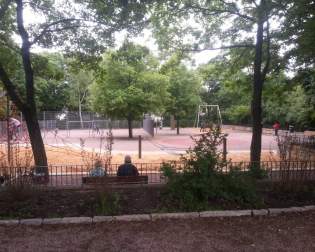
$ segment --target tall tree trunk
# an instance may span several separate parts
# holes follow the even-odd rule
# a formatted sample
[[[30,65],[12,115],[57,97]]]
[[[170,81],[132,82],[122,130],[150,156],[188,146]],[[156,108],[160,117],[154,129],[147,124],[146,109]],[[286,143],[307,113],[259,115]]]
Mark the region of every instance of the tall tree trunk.
[[[36,173],[44,173],[47,180],[48,180],[49,176],[47,164],[47,158],[43,141],[39,125],[36,111],[36,107],[31,106],[27,108],[24,108],[23,113],[26,123],[28,130],[30,140],[32,149],[34,156],[34,160],[36,167]]]
[[[37,115],[35,100],[34,91],[34,79],[30,53],[30,45],[29,36],[24,26],[23,15],[23,0],[16,0],[17,8],[16,6],[17,19],[18,31],[21,37],[22,41],[22,50],[21,48],[22,55],[23,65],[25,77],[26,95],[26,104],[19,102],[16,104],[23,113],[25,118],[28,130],[33,152],[34,157],[35,165],[38,166],[37,171],[45,173],[48,180],[47,158],[38,122]]]
[[[133,138],[132,124],[132,120],[129,116],[128,118],[127,121],[128,119],[128,124],[129,138]]]
[[[177,135],[181,134],[180,133],[179,126],[180,128],[180,121],[177,117],[176,122]]]
[[[80,96],[79,99],[79,105],[78,103],[79,107],[78,105],[79,110],[79,114],[80,122],[81,129],[83,129],[84,125],[83,126],[82,112],[82,106]]]
[[[250,162],[260,162],[261,158],[261,149],[262,127],[262,89],[263,85],[262,70],[262,64],[263,42],[264,38],[263,37],[264,30],[263,28],[264,22],[260,19],[257,25],[256,42],[255,51],[254,72],[254,76],[252,94],[251,110],[252,118],[252,136],[250,158]]]

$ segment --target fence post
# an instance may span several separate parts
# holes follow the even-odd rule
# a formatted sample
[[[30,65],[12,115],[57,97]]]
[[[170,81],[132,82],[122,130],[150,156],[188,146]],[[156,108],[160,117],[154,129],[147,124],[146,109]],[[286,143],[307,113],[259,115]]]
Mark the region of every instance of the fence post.
[[[142,157],[142,137],[143,136],[139,135],[138,142],[138,156],[140,160]]]
[[[223,139],[223,161],[226,162],[227,158],[227,140],[225,136]]]
[[[7,102],[6,107],[7,105],[6,111],[7,121],[6,119],[7,133],[7,143],[8,165],[10,168],[11,164],[11,145],[10,141],[12,136],[12,132],[10,132],[10,103],[9,96],[7,93]]]
[[[42,127],[43,126],[44,135],[45,137],[46,129],[46,115],[44,110],[43,113],[43,123]]]

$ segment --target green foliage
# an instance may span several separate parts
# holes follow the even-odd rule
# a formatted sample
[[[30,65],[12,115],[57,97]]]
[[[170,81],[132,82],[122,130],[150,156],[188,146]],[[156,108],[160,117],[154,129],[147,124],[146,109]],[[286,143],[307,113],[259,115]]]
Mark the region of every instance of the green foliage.
[[[228,121],[236,123],[245,124],[249,123],[251,118],[250,107],[247,105],[236,105],[226,109],[224,112],[224,114]]]
[[[263,123],[265,126],[272,125],[277,119],[283,127],[286,122],[295,125],[296,129],[314,128],[315,124],[315,115],[314,111],[315,105],[314,99],[315,95],[314,72],[312,69],[307,69],[298,72],[296,76],[292,78],[287,77],[283,72],[274,73],[269,75],[264,85],[263,96]],[[244,72],[241,66],[235,66],[232,59],[228,60],[225,58],[220,57],[207,64],[200,66],[198,70],[203,82],[203,88],[201,94],[202,100],[206,103],[219,104],[224,123],[241,124],[249,124],[251,121],[250,106],[251,85],[250,84],[251,78],[250,74]]]
[[[306,63],[310,65],[314,64],[315,54],[315,49],[314,45],[315,37],[315,5],[314,1],[310,0],[298,0],[300,1],[289,0],[288,3],[290,7],[286,13],[286,18],[284,23],[284,27],[281,38],[288,44],[293,44],[295,45],[288,50],[286,52],[288,58],[294,58],[296,65],[302,65]]]
[[[97,215],[114,215],[118,213],[120,209],[120,198],[118,193],[111,192],[105,189],[106,190],[103,189],[99,190],[98,189],[96,196],[96,201],[95,210]]]
[[[197,74],[192,71],[187,69],[181,62],[181,57],[175,53],[161,68],[160,72],[168,76],[169,80],[168,92],[170,93],[170,98],[166,104],[166,112],[170,114],[170,115],[174,115],[177,120],[183,118],[188,117],[195,114],[197,106],[200,104],[200,96],[199,96],[201,85],[200,80],[197,75]]]
[[[251,79],[249,75],[243,72],[242,68],[233,64],[234,59],[230,60],[224,57],[220,57],[207,64],[200,66],[198,70],[203,82],[203,87],[201,95],[203,101],[208,104],[219,104],[222,116],[224,122],[235,124],[246,124],[250,123],[250,106],[251,84],[250,86]]]
[[[65,80],[65,73],[64,69],[66,64],[62,55],[58,54],[47,54],[37,55],[34,57],[33,64],[35,81],[36,93],[36,99],[37,105],[40,111],[57,111],[62,109],[69,104],[70,89],[68,85]]]
[[[135,45],[126,41],[121,48],[117,52],[113,52],[106,54],[102,63],[100,72],[97,74],[96,81],[92,88],[92,105],[95,110],[100,113],[115,118],[125,118],[129,120],[133,120],[141,118],[144,112],[158,112],[163,111],[164,102],[168,99],[168,94],[166,89],[168,84],[168,77],[158,73],[156,62],[150,54],[147,48]]]
[[[82,67],[80,70],[76,70],[70,67],[69,70],[68,71],[66,80],[70,90],[69,96],[68,107],[76,111],[80,111],[87,110],[89,105],[88,100],[89,96],[89,92],[94,80],[93,72]],[[71,67],[72,62],[69,62],[69,64]]]
[[[247,207],[260,204],[259,199],[255,191],[255,181],[250,175],[240,171],[236,167],[226,173],[222,173],[222,168],[227,164],[218,148],[222,142],[225,135],[221,133],[220,128],[214,128],[199,138],[201,139],[195,139],[195,147],[187,152],[187,156],[181,158],[184,163],[184,167],[182,171],[176,170],[176,166],[172,164],[164,164],[162,170],[167,180],[167,188],[163,199],[167,208],[186,211],[191,211],[204,210],[213,207],[211,204],[217,202],[237,205],[239,207]]]

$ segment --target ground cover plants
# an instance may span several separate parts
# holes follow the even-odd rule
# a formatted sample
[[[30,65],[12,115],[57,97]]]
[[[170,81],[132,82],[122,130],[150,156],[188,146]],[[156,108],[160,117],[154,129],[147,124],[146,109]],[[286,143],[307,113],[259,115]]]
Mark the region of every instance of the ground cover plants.
[[[176,202],[166,205],[165,198],[165,186],[136,186],[116,188],[102,188],[84,189],[80,188],[74,189],[47,189],[32,188],[28,186],[9,188],[0,191],[0,219],[37,218],[52,218],[82,216],[114,215],[137,214],[145,214],[159,212],[182,211]],[[308,185],[303,192],[296,192],[275,190],[272,186],[257,184],[257,194],[259,199],[263,199],[264,205],[254,207],[257,208],[273,208],[310,205],[315,204],[315,185]],[[240,204],[241,201],[221,199],[213,199],[208,201],[207,209],[212,210],[224,210],[247,209],[251,208],[248,203],[244,204]]]

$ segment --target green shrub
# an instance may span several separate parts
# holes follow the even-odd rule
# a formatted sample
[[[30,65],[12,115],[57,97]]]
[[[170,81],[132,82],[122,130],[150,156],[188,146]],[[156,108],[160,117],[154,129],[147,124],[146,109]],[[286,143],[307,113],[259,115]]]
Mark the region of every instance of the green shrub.
[[[219,202],[224,201],[242,207],[246,207],[261,204],[256,192],[255,187],[255,181],[251,174],[242,172],[235,167],[227,173],[223,173],[222,168],[228,164],[223,158],[222,152],[218,150],[219,145],[221,144],[225,135],[221,133],[220,128],[212,128],[198,139],[194,139],[195,143],[195,147],[187,151],[187,157],[182,157],[180,161],[184,162],[184,167],[182,171],[177,171],[175,164],[164,164],[162,170],[167,180],[166,190],[163,196],[164,203],[169,210],[197,211],[211,208],[211,202]]]
[[[112,192],[106,189],[100,189],[102,190],[97,190],[96,199],[95,211],[97,215],[114,215],[118,213],[120,209],[120,198],[118,193]]]

